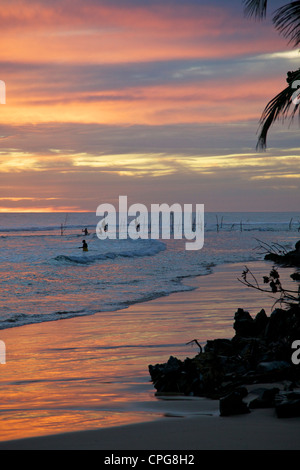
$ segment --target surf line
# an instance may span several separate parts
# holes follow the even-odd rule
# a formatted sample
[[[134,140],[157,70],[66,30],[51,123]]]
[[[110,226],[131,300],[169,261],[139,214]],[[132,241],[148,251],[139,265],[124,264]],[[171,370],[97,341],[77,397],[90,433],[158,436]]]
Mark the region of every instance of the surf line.
[[[138,203],[132,204],[128,209],[128,203],[127,196],[119,196],[119,206],[117,212],[114,205],[106,203],[99,205],[96,211],[96,216],[102,217],[96,227],[96,232],[97,236],[100,240],[111,239],[126,239],[129,237],[134,240],[141,239],[172,239],[180,239],[184,238],[190,241],[185,243],[185,250],[201,250],[204,244],[204,204],[197,204],[193,213],[193,204],[183,204],[183,210],[181,205],[177,203],[172,204],[171,206],[165,203],[159,204],[151,204],[151,209],[149,212],[146,205]],[[128,217],[134,217],[133,220],[128,221]]]

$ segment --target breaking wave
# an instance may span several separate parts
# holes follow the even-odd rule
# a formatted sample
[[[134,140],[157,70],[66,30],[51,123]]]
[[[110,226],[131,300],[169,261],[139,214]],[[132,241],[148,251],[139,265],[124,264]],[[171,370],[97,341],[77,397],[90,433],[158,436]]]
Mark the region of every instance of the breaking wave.
[[[149,241],[143,241],[141,239],[135,248],[122,250],[119,245],[115,251],[110,251],[94,254],[91,252],[87,252],[80,255],[59,255],[54,258],[58,262],[78,264],[91,264],[100,261],[112,260],[120,258],[127,258],[144,257],[153,256],[166,249],[165,243],[158,241],[153,240]]]

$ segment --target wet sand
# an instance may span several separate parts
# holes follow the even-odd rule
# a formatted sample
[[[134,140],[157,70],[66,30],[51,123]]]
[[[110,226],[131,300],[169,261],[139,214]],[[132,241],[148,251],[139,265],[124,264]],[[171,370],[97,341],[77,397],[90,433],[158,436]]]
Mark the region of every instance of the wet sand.
[[[166,418],[156,421],[82,432],[68,433],[51,436],[40,437],[4,443],[0,443],[0,450],[102,450],[106,451],[139,450],[199,450],[300,450],[300,418],[292,418],[280,420],[276,418],[271,410],[257,410],[250,414],[239,416],[222,418],[214,416],[177,418]]]

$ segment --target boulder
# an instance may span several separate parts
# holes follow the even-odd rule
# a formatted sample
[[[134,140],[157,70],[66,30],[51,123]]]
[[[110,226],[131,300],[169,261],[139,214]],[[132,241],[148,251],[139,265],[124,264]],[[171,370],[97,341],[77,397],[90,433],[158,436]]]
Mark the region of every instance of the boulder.
[[[288,316],[287,311],[279,308],[276,308],[271,314],[269,320],[265,333],[266,339],[269,341],[275,341],[286,336],[288,327]]]
[[[279,393],[279,388],[274,387],[276,388],[267,389],[269,388],[264,388],[259,391],[259,396],[251,401],[249,404],[249,408],[251,409],[264,408],[274,408],[275,404],[276,395]]]
[[[228,416],[251,413],[247,404],[242,400],[249,393],[245,387],[240,387],[235,390],[227,395],[221,398],[219,402],[219,406],[220,416],[224,417]]]
[[[235,329],[236,333],[237,336],[246,337],[253,337],[255,334],[255,324],[253,319],[250,314],[246,311],[240,308],[239,308],[235,314],[234,319],[235,321],[233,327]]]
[[[300,273],[298,272],[294,273],[289,276],[294,280],[297,281],[300,281]]]
[[[285,254],[281,255],[282,254],[269,253],[265,256],[265,260],[269,260],[274,262],[278,264],[289,266],[296,266],[296,267],[300,266],[300,239],[295,245],[295,250],[293,250]]]
[[[300,392],[281,392],[276,395],[275,404],[275,410],[278,418],[283,418],[300,417]]]
[[[256,316],[254,320],[255,330],[256,335],[260,336],[263,335],[268,324],[269,320],[264,309],[262,309]]]
[[[249,412],[237,389],[251,384],[262,384],[289,381],[299,387],[300,381],[300,365],[294,364],[291,359],[293,351],[292,347],[293,341],[300,339],[300,309],[299,305],[294,305],[286,310],[277,308],[268,317],[263,309],[253,319],[248,312],[242,309],[237,310],[234,319],[235,336],[231,339],[221,339],[209,340],[201,352],[191,359],[180,360],[172,356],[163,364],[149,365],[149,371],[157,394],[178,394],[190,396],[199,396],[220,399],[220,412],[222,416]],[[266,391],[264,395],[259,397],[251,407],[270,406],[274,399],[273,392]],[[293,406],[278,402],[278,414],[282,413],[285,408]]]
[[[164,364],[149,365],[148,369],[152,380],[155,387],[159,393],[165,392],[166,393],[183,393],[180,387],[182,367],[182,363],[183,362],[172,356],[170,356],[169,360]]]
[[[262,373],[270,372],[287,369],[291,367],[290,364],[285,361],[271,361],[269,362],[262,362],[258,364],[257,368],[257,372]]]
[[[227,339],[217,339],[213,340],[208,340],[204,348],[205,352],[209,352],[214,354],[217,355],[226,356],[230,356],[235,355],[236,351],[234,345],[231,340]]]

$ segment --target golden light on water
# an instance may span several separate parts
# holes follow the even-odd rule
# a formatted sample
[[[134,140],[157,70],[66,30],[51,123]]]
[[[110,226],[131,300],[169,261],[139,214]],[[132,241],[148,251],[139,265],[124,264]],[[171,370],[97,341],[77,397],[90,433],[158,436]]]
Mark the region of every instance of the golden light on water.
[[[156,419],[162,416],[152,405],[156,400],[147,365],[166,362],[171,354],[179,358],[194,357],[198,350],[196,346],[186,344],[196,337],[203,345],[209,339],[234,337],[233,318],[238,306],[243,305],[254,317],[264,307],[268,315],[274,301],[268,297],[243,287],[236,280],[244,268],[244,264],[236,264],[225,268],[219,268],[215,274],[185,281],[189,285],[197,287],[197,291],[176,293],[171,296],[134,305],[118,312],[102,312],[92,316],[36,324],[1,331],[1,338],[6,342],[6,365],[1,365],[0,410],[0,440],[12,439],[113,426]],[[264,273],[265,264],[253,266],[249,265],[255,275]],[[126,324],[126,328],[120,329],[119,323]]]

